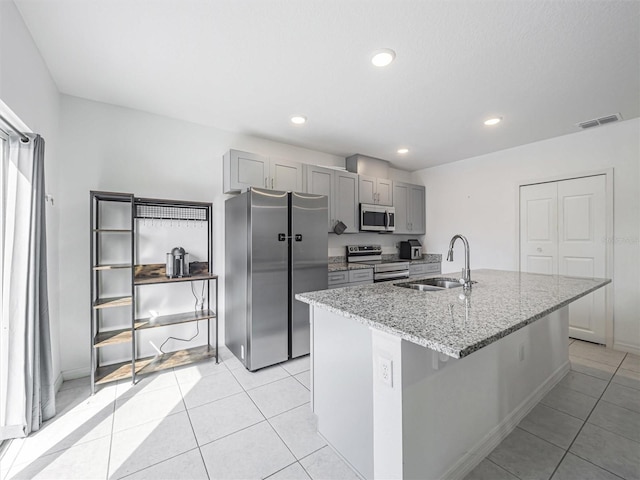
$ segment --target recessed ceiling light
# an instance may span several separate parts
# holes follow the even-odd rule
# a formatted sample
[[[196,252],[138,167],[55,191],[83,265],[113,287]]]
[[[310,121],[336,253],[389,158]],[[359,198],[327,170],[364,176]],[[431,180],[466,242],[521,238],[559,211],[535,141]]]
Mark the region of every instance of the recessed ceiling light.
[[[390,49],[381,49],[374,52],[371,58],[372,65],[379,67],[383,67],[389,65],[395,58],[395,52]]]
[[[397,153],[400,154],[405,154],[409,152],[410,151],[406,148],[401,148],[397,150]]]
[[[488,126],[492,126],[497,124],[501,122],[502,118],[503,117],[493,117],[495,118],[491,118],[484,121],[484,124]]]
[[[305,116],[299,115],[294,115],[290,117],[290,121],[294,124],[299,125],[306,123],[307,119]]]

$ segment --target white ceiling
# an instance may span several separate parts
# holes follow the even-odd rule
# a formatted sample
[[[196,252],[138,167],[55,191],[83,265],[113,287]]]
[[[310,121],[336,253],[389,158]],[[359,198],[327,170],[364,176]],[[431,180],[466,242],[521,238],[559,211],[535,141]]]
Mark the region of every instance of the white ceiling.
[[[344,156],[360,153],[388,160],[397,168],[414,170],[578,131],[577,122],[618,112],[627,120],[640,115],[640,1],[605,1],[385,0],[14,0],[62,93],[137,109]],[[384,70],[370,65],[371,52],[384,47],[396,50],[396,61]],[[310,119],[305,126],[292,126],[288,117],[299,112]],[[496,114],[505,118],[497,127],[485,127],[481,121]],[[395,152],[400,146],[411,149],[404,157]]]

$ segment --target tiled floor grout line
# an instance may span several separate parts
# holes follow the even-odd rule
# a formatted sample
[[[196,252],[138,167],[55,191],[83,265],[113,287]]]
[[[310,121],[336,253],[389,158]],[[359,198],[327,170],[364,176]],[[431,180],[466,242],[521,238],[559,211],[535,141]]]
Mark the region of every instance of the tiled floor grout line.
[[[607,383],[607,384],[602,393],[592,408],[589,412],[580,428],[577,433],[574,437],[570,444],[565,451],[562,457],[556,466],[549,478],[553,477],[560,466],[569,452],[571,448],[581,433],[587,423],[593,412],[598,405],[607,390],[612,382],[612,380],[627,356],[626,352],[620,362],[614,373]],[[572,452],[573,455],[575,455],[585,461],[614,475],[614,473],[599,465],[597,465],[590,461],[579,456]]]
[[[246,395],[247,395],[256,408],[264,418],[267,423],[274,433],[275,433],[291,454],[294,459],[297,459],[296,455],[292,452],[290,448],[287,444],[282,438],[273,426],[269,421],[269,420],[255,402],[253,398],[249,394],[247,390],[245,390]],[[290,377],[292,376],[287,370],[284,371],[288,373]],[[244,386],[241,386],[244,390]],[[274,474],[278,472],[274,472]],[[255,387],[258,388],[260,387]]]
[[[264,480],[267,480],[282,471],[288,468],[297,463],[299,463],[297,459],[295,461],[274,472],[266,477],[264,477]]]
[[[586,422],[586,420],[566,412],[555,407],[542,402],[543,398],[538,404],[554,410],[561,413],[569,416],[582,422]],[[582,393],[582,392],[564,387],[565,388],[574,392]],[[597,397],[588,396],[590,395],[582,394],[584,395],[594,399]],[[595,405],[597,405],[598,401],[597,400]]]
[[[519,480],[523,480],[519,476],[513,473],[497,463],[489,458],[488,454],[485,458],[487,460],[491,463],[495,465],[502,470],[506,472]]]
[[[160,461],[156,462],[138,470],[129,473],[124,476],[118,478],[117,480],[124,479],[143,471],[147,469],[158,465],[164,462],[175,458],[179,456],[197,449],[197,445],[196,447],[169,457],[164,458]],[[205,468],[206,471],[206,465]]]
[[[296,379],[296,375],[307,372],[309,370],[304,370],[306,371],[300,372],[297,374],[291,376],[310,392],[310,388],[309,388],[297,378]]]
[[[256,407],[263,419],[251,425],[242,428],[236,431],[222,436],[216,439],[209,442],[204,443],[200,445],[194,430],[194,435],[196,439],[196,444],[205,465],[205,470],[207,471],[207,475],[210,479],[210,477],[206,468],[206,464],[202,455],[201,447],[205,446],[232,435],[239,432],[243,431],[267,420],[262,412],[253,401],[247,391],[242,384],[238,381],[236,377],[232,374],[233,378],[239,385],[242,389],[242,392],[239,392],[219,398],[210,402],[192,407],[190,408],[199,408],[205,405],[209,405],[218,401],[229,398],[235,395],[239,395],[241,393],[245,393]],[[182,389],[180,389],[181,394],[183,397],[183,401],[185,404],[185,408],[188,413],[189,408],[187,408],[186,403],[182,394]],[[193,425],[191,422],[190,417],[187,412],[187,414],[193,430]],[[225,366],[230,373],[232,373],[226,365]]]
[[[267,421],[265,417],[264,419],[250,425],[241,428],[233,432],[224,435],[220,437],[205,443],[201,445],[198,444],[198,448],[200,448],[206,446],[223,439],[248,429],[266,421]]]
[[[237,380],[241,387],[254,405],[263,417],[268,424],[269,426],[274,432],[289,451],[293,457],[299,464],[299,461],[296,456],[293,452],[288,445],[273,426],[269,420],[260,409],[253,399],[249,393],[249,391],[236,379]],[[270,418],[274,418],[278,416],[301,406],[302,405],[298,405],[298,406],[292,408],[288,410],[272,417]],[[284,371],[292,378],[300,383],[295,377],[294,375],[290,373],[285,369],[283,368]],[[307,474],[310,478],[311,476],[306,470],[302,464],[300,464],[303,469]],[[277,381],[282,380],[288,377],[284,377],[284,378],[265,384],[266,385],[273,383]],[[282,469],[278,470],[279,471],[292,465],[294,462],[292,464],[288,465]],[[274,472],[268,476],[272,476],[278,472]],[[260,387],[254,387],[255,388],[259,388],[265,385],[261,385]],[[302,387],[306,388],[303,384]],[[234,377],[235,379],[235,374]],[[254,389],[249,389],[252,390]],[[308,403],[310,402],[305,402]],[[305,458],[307,457],[302,457]]]
[[[116,410],[116,402],[117,398],[116,396],[117,390],[114,391],[113,407],[111,415],[111,424],[108,454],[107,457],[107,461],[106,480],[110,479],[109,478],[110,470],[110,465],[112,450],[113,439],[114,429]]]
[[[202,453],[198,439],[190,416],[188,407],[187,407],[183,392],[179,382],[174,367],[173,371],[178,387],[188,420],[190,424],[198,452],[202,461],[208,480],[210,477],[204,457]],[[181,454],[187,453],[186,451]],[[229,369],[225,365],[225,368]]]
[[[23,441],[22,441],[20,447],[19,445],[18,451],[14,456],[14,458],[12,459],[8,469],[6,471],[6,478],[9,478],[9,475],[14,466],[16,460],[24,447],[25,442]],[[7,447],[7,452],[9,447],[10,449],[10,447],[11,446]],[[6,455],[6,450],[5,453]]]
[[[139,472],[157,465],[163,462],[184,454],[192,450],[198,449],[200,455],[203,461],[203,465],[208,478],[210,478],[197,439],[190,417],[181,386],[175,373],[175,368],[171,368],[172,372],[181,397],[181,400],[185,409],[184,412],[186,413],[196,441],[196,447],[191,449],[166,458],[158,462],[145,466],[145,467],[130,473],[125,476],[119,478],[125,478]],[[110,444],[109,459],[110,460],[111,450],[111,446],[113,438],[113,425],[115,422],[115,408],[117,399],[117,395],[113,403],[114,403],[114,409],[112,422],[112,431]],[[134,428],[159,420],[160,419],[153,419],[146,422],[120,430],[114,433],[119,433]],[[174,387],[171,384],[170,386],[158,388],[144,393],[154,393],[164,389]],[[176,413],[167,414],[162,417],[163,420],[170,416],[176,415],[183,412],[174,412]],[[233,395],[229,395],[229,396],[218,399],[214,401],[221,400]],[[108,469],[109,470],[110,461],[108,462]],[[135,393],[130,396],[135,396]],[[198,408],[198,406],[192,408]],[[109,478],[107,474],[107,479]]]

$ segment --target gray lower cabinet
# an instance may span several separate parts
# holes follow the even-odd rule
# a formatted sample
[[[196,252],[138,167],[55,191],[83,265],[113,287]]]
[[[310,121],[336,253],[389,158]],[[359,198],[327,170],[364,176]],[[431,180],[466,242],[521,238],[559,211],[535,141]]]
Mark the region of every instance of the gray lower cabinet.
[[[396,216],[396,228],[394,233],[399,234],[426,234],[425,226],[426,218],[425,211],[426,207],[425,200],[426,195],[425,186],[393,181],[393,199]]]
[[[330,272],[328,275],[328,288],[334,288],[359,285],[369,284],[373,283],[373,269],[369,268],[364,269],[348,270],[342,271]]]
[[[327,231],[332,233],[337,222],[342,221],[346,226],[345,233],[357,233],[359,229],[358,208],[358,175],[354,173],[316,166],[305,165],[306,192],[329,196],[329,209],[327,223]]]
[[[410,277],[415,276],[431,275],[441,274],[441,263],[411,263],[410,266]]]

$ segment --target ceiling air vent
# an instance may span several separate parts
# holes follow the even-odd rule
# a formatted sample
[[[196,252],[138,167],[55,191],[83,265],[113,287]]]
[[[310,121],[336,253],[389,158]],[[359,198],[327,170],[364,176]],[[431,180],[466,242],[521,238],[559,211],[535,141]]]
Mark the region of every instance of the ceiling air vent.
[[[623,119],[619,113],[617,114],[609,115],[595,119],[582,122],[578,123],[577,126],[584,129],[595,127],[601,125],[618,121]]]

